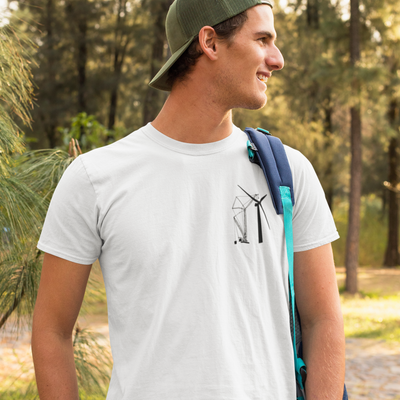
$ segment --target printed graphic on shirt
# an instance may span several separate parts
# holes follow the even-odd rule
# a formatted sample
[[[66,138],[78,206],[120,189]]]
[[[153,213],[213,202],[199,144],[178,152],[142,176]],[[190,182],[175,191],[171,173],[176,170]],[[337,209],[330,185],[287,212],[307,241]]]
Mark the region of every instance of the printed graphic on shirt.
[[[263,243],[262,224],[261,210],[270,229],[269,222],[261,202],[267,197],[267,194],[260,198],[259,194],[250,195],[245,189],[238,185],[239,188],[244,192],[245,196],[236,196],[232,208],[234,216],[233,217],[235,229],[235,237],[234,244],[241,243],[249,244],[248,235],[249,228],[255,225],[248,222],[249,216],[249,212],[248,208],[253,204],[257,209],[258,242]]]

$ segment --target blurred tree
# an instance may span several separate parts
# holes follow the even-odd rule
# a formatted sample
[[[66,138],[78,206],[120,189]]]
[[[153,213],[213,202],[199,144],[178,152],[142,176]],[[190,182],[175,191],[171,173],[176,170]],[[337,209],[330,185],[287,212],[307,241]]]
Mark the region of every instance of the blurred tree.
[[[113,56],[113,72],[110,97],[108,124],[108,129],[113,129],[115,124],[118,98],[118,90],[121,78],[122,68],[125,59],[127,48],[133,37],[132,34],[134,31],[128,21],[131,16],[129,14],[127,8],[127,0],[117,0],[116,5],[116,21],[114,29]]]
[[[354,295],[358,291],[357,280],[357,275],[359,248],[359,240],[360,218],[362,166],[361,122],[360,99],[360,82],[358,76],[357,68],[360,58],[360,23],[359,0],[350,0],[350,9],[351,13],[350,22],[350,58],[352,70],[352,92],[355,99],[350,111],[351,115],[351,158],[349,212],[348,223],[348,227],[345,264],[346,268],[346,291]]]
[[[165,21],[168,10],[173,1],[174,0],[148,0],[147,2],[152,18],[150,28],[152,35],[150,71],[150,80],[154,77],[165,61],[166,55],[166,49],[167,43],[165,29]],[[159,91],[148,86],[144,100],[143,117],[143,126],[155,119],[160,110],[165,99],[165,93]],[[145,0],[143,4],[147,4]]]
[[[373,0],[362,0],[360,41],[363,52],[357,70],[361,94],[354,96],[349,89],[353,83],[349,66],[349,23],[340,2],[315,0],[290,0],[284,11],[276,1],[274,9],[278,39],[277,44],[285,56],[286,64],[283,70],[275,73],[268,86],[269,105],[264,109],[256,112],[234,110],[234,121],[241,127],[258,124],[281,136],[284,142],[302,151],[312,162],[324,188],[328,202],[332,209],[349,190],[347,181],[350,143],[348,134],[350,123],[349,107],[354,105],[358,97],[361,101],[360,114],[363,120],[363,169],[362,186],[363,194],[375,193],[380,197],[389,199],[389,191],[383,196],[382,181],[386,179],[388,139],[397,136],[396,125],[389,122],[389,110],[391,98],[398,99],[397,71],[389,72],[391,54],[399,54],[397,33],[398,0],[385,0],[378,4]],[[82,130],[86,120],[92,116],[104,127],[113,127],[97,146],[113,141],[113,132],[131,131],[154,119],[167,95],[147,87],[147,82],[153,77],[168,55],[165,39],[164,22],[168,7],[172,0],[115,0],[111,1],[97,0],[18,0],[19,8],[14,14],[21,28],[38,46],[33,71],[37,89],[37,106],[33,110],[33,134],[24,129],[39,142],[31,144],[33,148],[49,147],[50,143],[62,146],[64,132],[70,121],[83,111],[87,116],[80,118]],[[394,203],[388,201],[388,209],[392,211]],[[398,226],[390,216],[391,226]]]
[[[314,165],[325,191],[328,203],[333,210],[335,192],[341,191],[339,170],[343,169],[346,154],[344,141],[342,117],[337,117],[347,100],[344,94],[347,86],[346,63],[348,40],[345,29],[345,23],[342,19],[339,6],[331,3],[315,0],[299,1],[290,4],[283,12],[276,4],[275,11],[278,39],[277,44],[286,59],[284,70],[275,73],[268,90],[271,95],[269,107],[274,108],[269,122],[270,128],[282,133],[286,143],[295,147],[302,151]],[[286,110],[280,118],[274,118],[280,106],[277,101],[285,103]],[[303,131],[306,137],[300,136]],[[342,151],[338,151],[339,143]]]
[[[87,107],[86,104],[86,73],[88,54],[88,40],[87,36],[88,26],[88,17],[90,14],[90,3],[86,0],[82,0],[78,2],[73,0],[68,0],[65,2],[67,21],[69,22],[70,30],[75,41],[76,65],[78,80],[78,112],[85,112]]]
[[[389,84],[385,87],[388,94],[388,103],[387,116],[391,132],[388,154],[388,170],[389,194],[388,219],[388,231],[387,246],[383,265],[390,267],[400,265],[399,244],[399,170],[399,145],[400,123],[400,79],[399,75],[400,71],[400,46],[398,43],[400,40],[400,31],[396,43],[392,43],[392,53],[390,57],[386,57],[386,64],[389,70]],[[396,52],[393,47],[398,47]],[[400,14],[400,6],[398,12]]]
[[[400,264],[400,260],[398,247],[399,239],[399,221],[398,198],[399,193],[397,189],[399,183],[398,168],[399,163],[398,146],[398,138],[393,136],[390,140],[388,155],[389,161],[389,169],[388,184],[389,192],[388,225],[388,237],[383,266],[393,267]],[[397,111],[397,107],[393,103],[393,114]],[[394,115],[390,116],[393,120]]]
[[[56,0],[18,0],[19,9],[14,14],[13,23],[18,25],[21,30],[37,45],[36,51],[31,53],[35,63],[32,69],[34,80],[38,88],[36,95],[36,103],[39,105],[32,110],[33,121],[32,126],[38,141],[39,146],[54,147],[59,144],[57,128],[63,121],[63,115],[70,105],[71,101],[70,88],[74,86],[73,78],[74,70],[73,58],[74,52],[69,51],[67,55],[64,49],[65,39],[68,29],[63,6]]]
[[[33,68],[34,79],[37,86],[37,106],[33,111],[33,135],[37,141],[33,148],[55,147],[61,144],[58,127],[67,125],[70,119],[78,113],[83,112],[95,115],[102,123],[114,128],[118,114],[122,115],[120,125],[125,125],[124,116],[128,116],[126,124],[140,125],[142,117],[136,112],[132,112],[134,107],[139,108],[146,86],[146,80],[148,76],[150,41],[142,39],[148,30],[149,17],[148,11],[142,8],[140,2],[124,0],[113,1],[95,0],[86,0],[79,2],[72,0],[18,0],[19,9],[14,12],[13,21],[39,46],[33,58],[37,61],[37,67]],[[119,105],[119,96],[128,103]]]
[[[398,245],[399,235],[399,205],[398,201],[399,165],[399,159],[398,155],[399,149],[400,118],[399,114],[400,92],[400,3],[395,0],[387,0],[377,3],[371,0],[364,0],[364,12],[365,25],[368,29],[371,38],[370,49],[367,57],[377,64],[381,73],[373,80],[378,82],[377,90],[368,93],[369,98],[379,105],[377,112],[374,116],[377,121],[376,128],[386,142],[381,151],[385,153],[385,165],[387,180],[385,184],[387,189],[385,194],[388,201],[388,232],[387,243],[383,265],[388,266],[395,266],[400,264]],[[378,169],[382,159],[380,156],[377,162],[374,156],[373,168]],[[380,174],[380,185],[384,178]]]

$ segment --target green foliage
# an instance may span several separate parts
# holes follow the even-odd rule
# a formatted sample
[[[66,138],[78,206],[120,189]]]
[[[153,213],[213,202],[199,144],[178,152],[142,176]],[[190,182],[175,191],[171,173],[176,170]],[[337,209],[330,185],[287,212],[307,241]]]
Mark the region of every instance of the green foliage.
[[[0,252],[9,241],[15,242],[24,240],[31,237],[39,232],[39,227],[44,215],[45,209],[39,196],[26,185],[18,179],[14,172],[11,156],[16,153],[21,153],[24,148],[21,136],[21,132],[13,118],[18,117],[26,124],[30,123],[30,109],[32,105],[31,99],[33,90],[28,53],[32,46],[32,42],[9,25],[0,27],[0,147],[0,230],[7,229],[8,233],[8,241],[0,241]]]
[[[58,149],[48,149],[28,151],[24,153],[16,159],[16,171],[19,181],[29,186],[29,190],[39,194],[44,200],[49,201],[56,187],[64,172],[75,158],[67,152],[71,139],[77,139],[83,152],[108,144],[123,137],[124,133],[122,129],[117,128],[113,130],[108,129],[98,122],[95,116],[84,113],[80,113],[71,120],[71,126],[67,128],[58,128],[62,138],[63,144],[62,148]]]
[[[31,190],[38,194],[48,203],[56,187],[64,172],[73,160],[66,151],[60,150],[45,149],[45,150],[30,151],[25,153],[17,159],[17,164],[16,169],[20,181],[29,186]]]
[[[9,176],[0,175],[0,225],[1,229],[5,228],[9,231],[10,239],[13,243],[19,241],[23,242],[27,239],[39,234],[41,225],[45,214],[46,208],[41,197],[15,175],[13,171],[9,171]],[[3,249],[6,244],[8,247],[8,242],[0,242],[0,249]]]
[[[78,325],[75,329],[75,334],[73,343],[75,363],[78,377],[78,382],[80,389],[87,393],[94,394],[100,394],[104,393],[104,389],[108,386],[112,362],[108,349],[99,342],[98,336],[85,329],[80,329]]]
[[[0,309],[2,312],[2,316],[0,320],[0,330],[13,312],[18,317],[16,327],[18,332],[18,324],[21,316],[28,316],[32,315],[40,279],[41,261],[39,257],[40,253],[35,248],[36,243],[29,242],[24,245],[18,242],[13,244],[9,250],[2,252],[0,259]]]
[[[33,86],[31,80],[30,64],[27,58],[27,53],[32,47],[32,42],[25,37],[18,36],[14,28],[8,25],[0,27],[0,118],[0,173],[3,175],[7,174],[6,169],[6,165],[9,161],[9,156],[13,153],[23,151],[23,144],[20,135],[21,131],[12,116],[16,116],[26,123],[30,123],[30,108],[32,108],[32,103],[31,99],[33,91]]]
[[[53,1],[49,7],[47,0],[18,0],[18,9],[13,14],[12,20],[39,46],[33,58],[37,61],[37,67],[33,69],[34,80],[37,86],[37,106],[33,111],[33,132],[26,131],[26,135],[32,136],[38,140],[30,146],[35,149],[61,146],[62,142],[56,127],[66,126],[75,115],[82,112],[93,115],[105,126],[109,126],[113,90],[117,89],[116,127],[130,131],[141,126],[142,120],[142,107],[150,75],[151,49],[152,38],[149,34],[152,21],[147,4],[142,5],[143,1],[132,1],[122,0],[108,1],[96,0],[92,1],[82,0]]]
[[[387,220],[382,211],[382,200],[373,195],[362,197],[361,223],[359,252],[359,264],[362,266],[368,266],[381,267],[387,238]],[[346,244],[348,203],[345,201],[335,203],[334,210],[334,218],[340,237],[340,239],[332,243],[336,265],[340,266],[344,266]]]
[[[109,144],[123,137],[124,133],[124,129],[118,128],[112,130],[108,129],[98,121],[94,115],[87,115],[84,111],[71,119],[71,128],[58,128],[62,138],[64,148],[68,149],[71,139],[77,139],[83,152],[84,152]]]
[[[40,233],[49,199],[62,174],[73,158],[67,153],[60,150],[32,152],[16,157],[16,153],[21,153],[24,149],[18,127],[13,118],[13,114],[26,123],[31,122],[28,108],[31,104],[32,88],[26,50],[11,27],[7,26],[0,29],[0,106],[0,332],[12,320],[15,328],[14,333],[18,335],[20,323],[29,324],[33,311],[40,279],[41,261],[40,252],[35,248]],[[80,330],[78,326],[75,331],[74,350],[79,385],[84,394],[103,394],[108,383],[111,363],[111,357],[95,336],[86,330]],[[72,134],[83,133],[82,139],[88,148],[100,142],[102,132],[107,134],[110,139],[116,132],[108,132],[92,117],[79,114],[72,128]],[[23,399],[38,398],[34,385],[30,385],[23,393]],[[1,397],[18,398],[18,392],[1,393]],[[10,319],[11,315],[18,317]]]

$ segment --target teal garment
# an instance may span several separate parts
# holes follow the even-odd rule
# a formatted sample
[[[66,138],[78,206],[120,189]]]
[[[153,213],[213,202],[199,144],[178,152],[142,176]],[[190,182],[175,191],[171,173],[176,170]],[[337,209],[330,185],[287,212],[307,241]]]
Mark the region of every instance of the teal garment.
[[[293,346],[296,377],[298,383],[303,390],[304,388],[301,372],[302,367],[306,371],[306,366],[303,360],[297,356],[296,341],[295,316],[295,302],[294,279],[293,264],[294,266],[293,253],[293,229],[292,224],[293,206],[292,204],[290,188],[285,186],[280,186],[280,190],[283,209],[284,226],[286,243],[289,271],[289,287],[291,303],[291,308],[293,325]],[[297,399],[301,400],[301,398]]]

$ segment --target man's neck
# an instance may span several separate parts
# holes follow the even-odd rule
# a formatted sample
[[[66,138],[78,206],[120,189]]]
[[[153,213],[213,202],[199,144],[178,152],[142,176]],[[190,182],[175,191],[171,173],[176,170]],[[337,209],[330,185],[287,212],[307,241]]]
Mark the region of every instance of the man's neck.
[[[172,91],[156,119],[152,122],[152,126],[170,138],[183,142],[196,144],[216,142],[229,136],[232,131],[232,114],[231,110],[224,110],[212,101],[204,92],[196,90],[191,91],[186,88],[182,87],[182,89]]]

